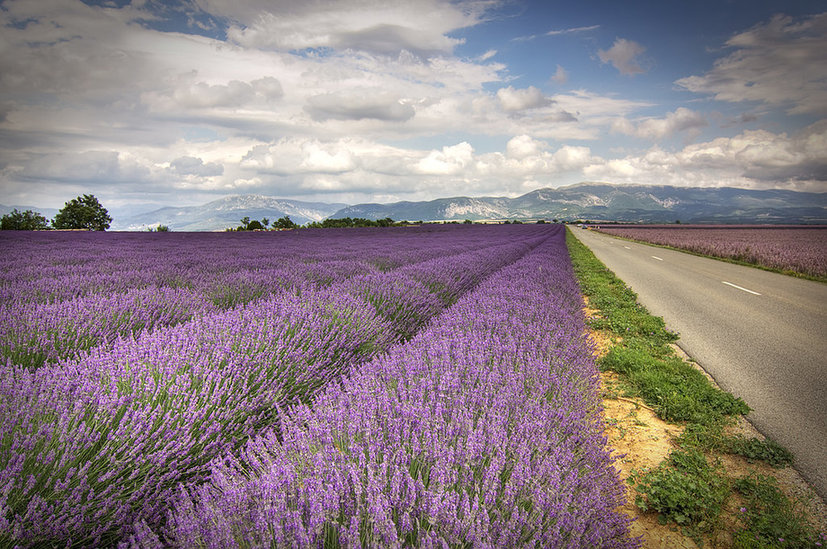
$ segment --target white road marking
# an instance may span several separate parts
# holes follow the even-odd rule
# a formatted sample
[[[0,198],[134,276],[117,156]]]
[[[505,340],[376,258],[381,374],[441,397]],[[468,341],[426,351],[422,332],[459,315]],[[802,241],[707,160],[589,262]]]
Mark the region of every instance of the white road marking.
[[[655,256],[650,256],[653,258],[659,261],[663,261],[663,259],[659,257]]]
[[[762,295],[759,293],[754,291],[737,285],[726,281],[722,281],[722,283],[735,288],[754,295]]]
[[[626,249],[632,249],[630,247],[626,246],[623,247]]]

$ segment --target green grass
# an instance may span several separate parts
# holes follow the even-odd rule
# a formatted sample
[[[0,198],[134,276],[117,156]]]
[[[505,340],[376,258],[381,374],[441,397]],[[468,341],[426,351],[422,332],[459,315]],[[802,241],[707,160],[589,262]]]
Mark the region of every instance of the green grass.
[[[679,357],[670,345],[678,337],[667,329],[662,319],[651,315],[638,303],[636,294],[611,272],[569,230],[567,243],[575,272],[590,307],[598,312],[588,321],[592,329],[603,332],[613,341],[618,341],[599,362],[601,370],[618,373],[627,396],[639,397],[664,420],[684,425],[684,433],[677,440],[680,447],[656,468],[634,471],[628,480],[637,490],[636,504],[644,511],[659,512],[659,520],[676,524],[697,542],[702,542],[701,535],[712,533],[719,525],[721,512],[734,490],[753,503],[742,510],[743,528],[735,534],[737,547],[749,548],[778,547],[817,547],[826,541],[819,538],[797,509],[765,476],[754,479],[731,479],[713,456],[716,452],[740,455],[751,461],[764,461],[775,467],[790,465],[792,458],[790,452],[770,439],[763,440],[724,434],[724,428],[737,417],[749,413],[749,407],[740,399],[715,387],[703,373]]]
[[[776,468],[792,465],[793,455],[785,448],[770,438],[762,439],[746,437],[742,435],[729,436],[724,433],[725,423],[721,422],[707,424],[688,424],[678,441],[681,446],[687,446],[741,456],[751,462],[762,461]]]

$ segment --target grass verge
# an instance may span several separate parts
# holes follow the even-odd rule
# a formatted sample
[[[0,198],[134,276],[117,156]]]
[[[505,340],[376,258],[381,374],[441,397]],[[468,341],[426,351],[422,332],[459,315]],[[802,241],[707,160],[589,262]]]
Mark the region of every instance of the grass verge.
[[[788,466],[793,459],[788,451],[773,441],[726,434],[726,428],[738,417],[748,414],[750,408],[740,399],[719,389],[699,370],[678,356],[670,344],[677,340],[677,335],[669,331],[661,318],[652,316],[638,303],[636,295],[568,231],[567,243],[574,268],[589,307],[595,311],[589,321],[590,327],[614,343],[599,361],[601,370],[614,372],[620,376],[625,397],[640,397],[662,420],[683,425],[684,429],[668,457],[656,467],[633,471],[628,480],[635,492],[635,502],[642,511],[658,512],[658,522],[674,524],[699,545],[706,539],[715,539],[715,532],[722,527],[721,515],[728,503],[735,500],[748,502],[740,510],[738,525],[731,537],[734,547],[820,547],[825,536],[811,527],[797,502],[790,500],[765,476],[734,478],[729,475],[718,457],[724,454],[740,455],[751,461],[763,461],[774,467]]]

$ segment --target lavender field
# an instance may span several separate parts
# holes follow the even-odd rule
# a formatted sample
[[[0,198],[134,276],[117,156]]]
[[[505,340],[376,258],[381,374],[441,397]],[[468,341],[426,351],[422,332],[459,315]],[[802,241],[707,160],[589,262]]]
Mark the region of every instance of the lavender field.
[[[785,227],[763,226],[665,225],[646,226],[601,226],[599,230],[605,233],[645,242],[677,248],[701,254],[744,262],[772,269],[819,278],[827,278],[827,226],[789,226]]]
[[[624,497],[603,432],[595,366],[585,332],[581,295],[570,265],[562,226],[509,225],[291,231],[284,233],[0,233],[0,355],[0,546],[245,547],[517,547],[633,547],[626,517],[616,512]]]

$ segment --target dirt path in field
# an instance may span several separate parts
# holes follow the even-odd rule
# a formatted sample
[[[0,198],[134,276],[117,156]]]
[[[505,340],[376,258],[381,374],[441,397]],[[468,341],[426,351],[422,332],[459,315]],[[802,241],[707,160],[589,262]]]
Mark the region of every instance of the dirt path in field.
[[[621,478],[625,483],[631,471],[655,467],[666,458],[671,450],[677,447],[675,440],[683,431],[683,426],[663,422],[641,399],[624,397],[620,379],[615,373],[603,372],[601,376],[604,413],[607,426],[606,434],[610,445],[616,454],[623,455],[616,462]],[[731,479],[755,473],[775,477],[784,493],[792,499],[805,502],[803,512],[809,515],[811,523],[821,532],[827,532],[827,507],[792,467],[775,469],[766,464],[757,462],[750,463],[744,457],[717,453],[713,458],[719,458]],[[641,536],[645,549],[698,548],[697,544],[673,524],[659,524],[657,513],[642,513],[634,503],[636,495],[635,489],[627,484],[627,501],[621,511],[635,519],[631,529],[632,536]],[[735,493],[730,498],[715,535],[704,539],[704,547],[732,547],[733,535],[742,528],[738,516],[742,502]],[[594,343],[596,356],[602,356],[617,342],[603,334],[592,331],[589,336]],[[729,434],[741,433],[745,436],[763,438],[744,418],[730,430]],[[675,345],[676,351],[688,361],[693,362]],[[583,310],[587,317],[597,312],[587,308]]]

